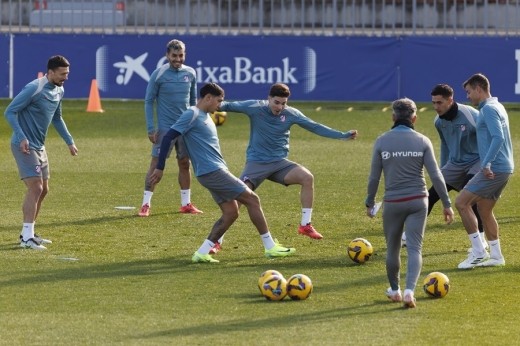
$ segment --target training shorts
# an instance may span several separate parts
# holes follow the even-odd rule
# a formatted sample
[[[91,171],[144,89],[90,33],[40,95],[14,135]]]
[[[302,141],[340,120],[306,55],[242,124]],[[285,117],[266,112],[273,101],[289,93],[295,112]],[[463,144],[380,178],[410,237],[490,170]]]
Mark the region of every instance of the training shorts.
[[[11,143],[11,149],[19,171],[19,175],[22,180],[27,178],[36,177],[40,177],[45,180],[49,179],[50,174],[49,170],[48,157],[45,149],[41,150],[35,150],[31,149],[29,154],[26,154],[21,151],[20,150],[19,146]]]
[[[287,186],[284,182],[285,177],[291,170],[299,165],[296,163],[286,159],[281,159],[283,160],[268,163],[254,162],[247,162],[241,175],[240,179],[245,182],[249,181],[253,186],[253,190],[257,189],[265,179]]]

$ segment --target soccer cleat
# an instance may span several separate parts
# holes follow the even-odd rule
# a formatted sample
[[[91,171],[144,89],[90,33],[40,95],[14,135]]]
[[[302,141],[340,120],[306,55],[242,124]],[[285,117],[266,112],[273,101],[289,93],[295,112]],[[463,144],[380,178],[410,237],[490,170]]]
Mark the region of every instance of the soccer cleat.
[[[217,254],[221,249],[221,244],[218,242],[216,242],[214,246],[210,249],[209,253],[213,255],[213,254]]]
[[[269,258],[290,256],[292,254],[296,252],[295,248],[288,248],[284,247],[277,243],[276,244],[273,248],[269,249],[270,250],[265,249],[265,256]]]
[[[39,244],[51,244],[52,242],[51,240],[43,238],[40,236],[36,234],[35,233],[33,239]],[[20,241],[24,240],[23,239],[22,235],[19,236]]]
[[[404,307],[407,308],[415,308],[416,306],[416,300],[414,296],[413,292],[407,292],[404,296],[403,301]]]
[[[181,207],[179,211],[179,212],[185,214],[200,214],[204,212],[200,210],[193,205],[193,204],[190,203],[186,205]]]
[[[213,259],[211,255],[208,254],[204,255],[201,254],[196,251],[193,255],[192,258],[192,262],[195,263],[218,263],[219,261],[215,259]]]
[[[313,239],[318,239],[318,240],[323,238],[323,236],[315,230],[311,223],[306,224],[308,225],[300,225],[298,229],[298,232],[299,234],[307,236]]]
[[[150,205],[148,203],[144,203],[146,204],[142,205],[139,211],[138,215],[141,217],[148,217],[150,214]]]
[[[46,247],[42,245],[33,238],[29,238],[28,240],[23,240],[23,237],[20,243],[20,246],[25,249],[44,250],[48,249]]]
[[[492,258],[492,257],[487,260],[477,264],[476,267],[485,267],[500,266],[504,266],[505,264],[505,260],[503,257],[499,258]]]
[[[401,292],[399,289],[394,291],[390,286],[386,291],[385,293],[388,298],[393,302],[400,302],[402,301],[402,297]]]
[[[472,252],[468,254],[468,258],[459,264],[458,267],[460,269],[471,269],[475,267],[476,265],[489,259],[489,255],[486,251],[484,254],[485,255],[477,256]]]

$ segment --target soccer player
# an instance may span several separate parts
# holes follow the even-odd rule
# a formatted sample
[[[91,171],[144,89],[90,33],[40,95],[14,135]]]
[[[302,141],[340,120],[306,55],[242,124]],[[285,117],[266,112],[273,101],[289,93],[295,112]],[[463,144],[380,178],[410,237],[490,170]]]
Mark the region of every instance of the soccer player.
[[[246,207],[250,218],[260,235],[264,245],[266,257],[285,257],[294,253],[296,249],[283,247],[272,238],[258,197],[247,185],[230,173],[221,153],[215,124],[209,114],[217,110],[224,98],[224,90],[215,83],[210,83],[203,86],[200,90],[200,98],[195,107],[191,107],[184,112],[163,138],[157,166],[149,179],[154,183],[159,182],[162,177],[168,148],[173,140],[181,135],[185,138],[186,147],[193,164],[194,171],[198,181],[209,190],[222,212],[222,216],[214,224],[207,238],[192,257],[192,262],[218,262],[209,253],[217,241],[237,219],[239,214],[239,209],[237,201]]]
[[[445,180],[448,191],[454,190],[460,192],[466,183],[477,173],[480,168],[480,164],[477,145],[476,132],[476,123],[479,111],[472,107],[461,104],[454,101],[454,92],[451,86],[444,84],[438,84],[431,90],[432,102],[433,106],[437,114],[434,121],[434,125],[439,135],[441,143],[440,150],[440,163],[441,171]],[[433,185],[428,192],[428,216],[439,198],[439,197]],[[473,209],[478,221],[481,240],[485,247],[488,247],[483,230],[476,203],[473,207]],[[406,235],[403,232],[403,244],[405,244]]]
[[[148,137],[152,144],[152,159],[145,180],[145,189],[141,207],[138,215],[144,217],[150,216],[151,201],[156,184],[152,183],[149,179],[157,164],[162,137],[189,106],[195,105],[197,99],[196,80],[196,73],[194,69],[184,64],[186,56],[185,44],[181,41],[175,39],[168,42],[166,49],[166,57],[168,62],[154,71],[151,75],[146,91],[145,102],[145,112]],[[191,182],[190,163],[183,138],[179,137],[167,150],[167,157],[175,146],[179,171],[178,180],[180,186],[181,200],[180,212],[188,214],[203,213],[191,203],[191,193],[190,186]],[[154,103],[156,103],[157,124],[154,124]]]
[[[41,237],[35,233],[35,221],[39,213],[43,201],[48,192],[49,186],[50,171],[45,144],[48,129],[51,123],[68,146],[71,155],[76,156],[78,151],[62,117],[62,101],[64,93],[63,83],[68,79],[70,63],[64,56],[56,55],[49,59],[47,65],[47,74],[27,84],[8,106],[5,111],[6,118],[13,130],[13,134],[11,138],[11,150],[19,170],[19,174],[27,189],[22,208],[23,214],[23,225],[20,237],[20,246],[27,249],[46,250],[45,244],[49,244],[53,241]]]
[[[375,198],[383,171],[385,184],[383,216],[383,228],[387,248],[386,267],[387,275],[390,285],[386,292],[387,297],[394,302],[404,302],[405,307],[414,308],[416,304],[414,293],[421,270],[422,264],[422,245],[427,216],[428,204],[426,184],[423,167],[427,170],[431,180],[442,201],[444,208],[443,212],[445,220],[449,225],[453,220],[453,212],[444,179],[435,159],[434,151],[430,139],[414,130],[414,124],[417,118],[417,107],[411,99],[403,98],[392,102],[394,124],[391,130],[378,137],[374,145],[367,191],[367,196],[365,201],[367,216],[374,217]],[[401,238],[403,231],[407,233],[407,250],[408,256],[406,276],[406,286],[403,297],[400,288],[400,264]]]
[[[479,115],[477,123],[477,140],[480,159],[480,170],[465,186],[457,198],[455,203],[458,210],[472,246],[472,250],[466,259],[458,265],[458,269],[468,269],[478,266],[505,266],[505,260],[502,254],[499,239],[499,227],[493,212],[494,207],[514,170],[513,152],[508,115],[504,107],[496,97],[491,97],[489,80],[482,74],[474,74],[462,84],[471,103],[479,108]],[[477,220],[471,206],[477,203],[487,239],[489,243],[490,253],[488,253],[480,240],[477,225]]]
[[[219,109],[223,111],[244,113],[250,119],[250,138],[246,155],[246,164],[240,177],[252,190],[256,190],[262,183],[266,179],[286,186],[296,184],[301,185],[301,192],[300,196],[302,212],[298,233],[314,239],[322,239],[322,235],[315,230],[311,222],[314,194],[314,178],[311,172],[303,166],[287,159],[289,150],[290,128],[295,124],[311,132],[324,137],[346,140],[356,138],[358,130],[352,130],[345,132],[338,131],[316,122],[307,117],[298,109],[288,106],[288,99],[290,95],[290,88],[286,85],[279,82],[271,86],[267,100],[252,100],[232,102],[223,102]],[[221,240],[220,240],[213,251],[219,251]]]

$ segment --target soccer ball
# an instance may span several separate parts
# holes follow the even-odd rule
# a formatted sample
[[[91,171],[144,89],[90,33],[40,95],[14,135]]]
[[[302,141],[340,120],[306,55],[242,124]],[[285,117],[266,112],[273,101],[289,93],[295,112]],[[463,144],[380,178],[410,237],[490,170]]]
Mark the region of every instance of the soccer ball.
[[[212,119],[216,126],[220,126],[223,125],[226,120],[227,116],[227,113],[225,112],[220,111],[216,111],[210,114],[210,115]]]
[[[266,278],[272,275],[276,275],[282,277],[284,276],[278,271],[274,270],[265,270],[260,276],[258,280],[258,287],[262,294],[262,285]]]
[[[282,276],[276,275],[271,275],[266,278],[262,284],[261,289],[260,288],[262,294],[267,300],[276,301],[282,300],[286,296],[287,292],[287,284],[286,280]]]
[[[440,272],[432,272],[426,276],[423,282],[423,288],[425,293],[431,297],[436,298],[441,298],[447,295],[449,291],[450,286],[449,279],[446,275]]]
[[[364,263],[368,261],[373,253],[373,248],[370,242],[363,238],[357,238],[352,240],[348,246],[348,250],[347,251],[348,255],[354,262],[359,263]]]
[[[293,274],[287,281],[287,295],[293,300],[304,300],[308,298],[312,292],[313,286],[311,279],[307,276],[303,274]]]

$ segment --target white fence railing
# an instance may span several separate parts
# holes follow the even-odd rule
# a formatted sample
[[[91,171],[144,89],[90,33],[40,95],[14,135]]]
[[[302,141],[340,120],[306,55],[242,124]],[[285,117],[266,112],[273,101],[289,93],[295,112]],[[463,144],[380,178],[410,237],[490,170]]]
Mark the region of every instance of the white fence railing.
[[[26,1],[2,0],[0,4],[0,32],[7,33],[47,33],[168,34],[211,34],[300,35],[316,35],[337,36],[352,35],[375,36],[411,35],[457,35],[520,36],[520,0],[455,0],[451,1],[429,0],[257,0],[173,0],[123,0],[34,0]]]

